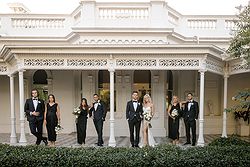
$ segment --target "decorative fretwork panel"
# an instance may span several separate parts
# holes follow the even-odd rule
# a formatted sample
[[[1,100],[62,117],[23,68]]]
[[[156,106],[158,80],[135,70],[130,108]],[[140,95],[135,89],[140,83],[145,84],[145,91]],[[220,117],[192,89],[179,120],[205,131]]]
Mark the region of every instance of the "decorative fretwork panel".
[[[116,66],[129,67],[134,67],[136,66],[141,67],[145,66],[146,67],[153,67],[157,65],[157,60],[155,59],[119,59],[117,60],[116,61]]]
[[[159,62],[159,66],[170,67],[168,66],[172,67],[170,66],[175,67],[199,67],[200,63],[199,64],[199,59],[160,59]]]
[[[77,66],[75,67],[82,66],[86,66],[90,67],[89,66],[91,67],[100,66],[98,67],[102,66],[106,66],[107,64],[107,59],[68,59],[67,62],[67,66]]]
[[[64,66],[64,59],[24,59],[24,66],[47,66],[45,67],[50,66]]]
[[[249,70],[250,69],[249,67],[248,69],[246,64],[242,64],[238,63],[231,66],[231,72],[243,71],[241,70],[245,71],[243,70]]]
[[[212,71],[215,72],[219,73],[223,73],[223,63],[221,62],[217,62],[219,61],[207,59],[206,61],[206,65],[207,69]]]
[[[7,72],[7,66],[5,65],[0,65],[0,72],[2,73]]]

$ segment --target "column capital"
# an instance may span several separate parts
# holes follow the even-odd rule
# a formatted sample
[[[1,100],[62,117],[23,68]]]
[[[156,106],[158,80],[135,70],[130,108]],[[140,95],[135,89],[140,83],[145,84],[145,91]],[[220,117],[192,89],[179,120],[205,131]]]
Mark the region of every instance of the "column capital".
[[[18,72],[25,72],[27,70],[23,69],[19,69],[21,70],[18,70]]]
[[[115,72],[115,69],[112,67],[107,70],[110,72]]]
[[[208,70],[206,69],[201,69],[197,71],[200,73],[204,73]]]
[[[224,73],[224,78],[229,78],[230,75],[228,73]]]
[[[13,73],[9,74],[8,73],[8,77],[15,77],[17,76]]]

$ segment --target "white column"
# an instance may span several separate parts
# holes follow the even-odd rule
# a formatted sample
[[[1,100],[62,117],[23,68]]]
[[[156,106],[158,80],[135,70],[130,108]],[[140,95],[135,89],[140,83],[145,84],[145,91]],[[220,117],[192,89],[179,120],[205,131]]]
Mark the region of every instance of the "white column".
[[[9,75],[10,79],[10,103],[11,119],[11,131],[10,140],[10,144],[14,144],[13,145],[17,143],[16,128],[16,124],[15,109],[15,105],[14,90],[14,74],[10,74],[12,75]]]
[[[227,114],[225,110],[227,107],[227,97],[228,77],[229,77],[226,73],[224,76],[224,97],[223,110],[224,108],[223,115],[223,124],[222,137],[227,137]]]
[[[205,70],[201,70],[199,71],[200,73],[200,107],[199,111],[200,109],[199,118],[199,134],[198,141],[197,145],[200,146],[204,146],[205,142],[204,141],[204,88]]]
[[[27,142],[25,134],[25,123],[24,102],[24,85],[23,72],[25,71],[21,70],[23,71],[19,71],[19,88],[20,104],[20,138],[19,143],[22,145],[26,145]]]
[[[110,75],[110,131],[109,146],[114,147],[116,146],[116,144],[114,132],[114,126],[115,122],[114,117],[114,69],[109,69]]]

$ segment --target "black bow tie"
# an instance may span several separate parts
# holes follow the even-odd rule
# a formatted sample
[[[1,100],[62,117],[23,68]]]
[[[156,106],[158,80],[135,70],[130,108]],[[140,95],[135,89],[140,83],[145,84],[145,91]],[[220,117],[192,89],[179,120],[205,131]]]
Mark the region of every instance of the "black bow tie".
[[[37,98],[33,98],[33,100],[39,100]]]
[[[137,103],[139,101],[133,101],[133,103]]]

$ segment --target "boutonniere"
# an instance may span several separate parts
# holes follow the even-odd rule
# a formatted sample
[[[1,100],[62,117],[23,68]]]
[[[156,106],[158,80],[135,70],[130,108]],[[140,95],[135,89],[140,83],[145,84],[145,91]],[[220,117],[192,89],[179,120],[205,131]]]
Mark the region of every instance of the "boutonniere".
[[[101,105],[100,101],[99,99],[97,104],[100,105]]]
[[[41,103],[41,101],[38,101],[38,103]]]
[[[140,103],[137,104],[140,105]]]
[[[192,103],[189,104],[194,105],[193,101]]]

